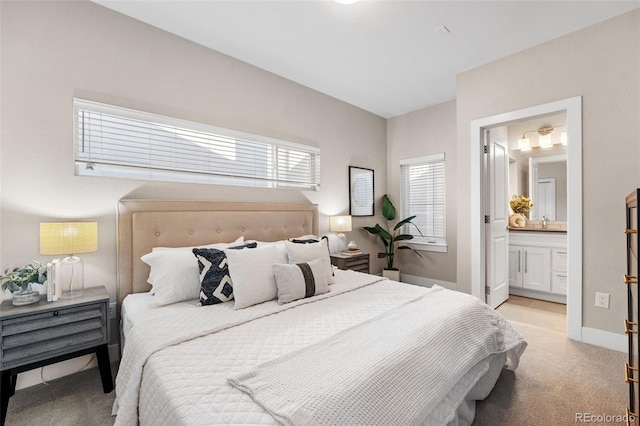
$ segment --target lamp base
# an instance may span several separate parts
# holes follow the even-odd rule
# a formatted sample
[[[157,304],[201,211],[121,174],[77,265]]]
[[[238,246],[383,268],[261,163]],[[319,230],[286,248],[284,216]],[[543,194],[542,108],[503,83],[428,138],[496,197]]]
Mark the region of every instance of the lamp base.
[[[84,265],[82,260],[76,256],[72,255],[63,259],[60,264],[60,269],[56,284],[62,285],[62,293],[59,298],[68,299],[81,296],[84,289]]]

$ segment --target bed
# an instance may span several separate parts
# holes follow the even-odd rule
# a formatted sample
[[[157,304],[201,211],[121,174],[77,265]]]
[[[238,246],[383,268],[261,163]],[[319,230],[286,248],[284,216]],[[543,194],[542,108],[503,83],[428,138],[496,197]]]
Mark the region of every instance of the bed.
[[[314,204],[200,202],[121,200],[118,205],[118,300],[121,304],[122,358],[116,382],[114,413],[117,425],[344,424],[408,424],[463,425],[473,422],[476,400],[484,399],[490,392],[504,367],[515,369],[527,343],[502,317],[473,297],[434,286],[430,289],[401,283],[358,272],[335,270],[327,272],[322,261],[316,259],[285,265],[302,251],[309,252],[322,243],[296,244],[288,240],[318,235],[318,210]],[[140,259],[161,247],[196,247],[219,244],[244,244],[248,241],[259,241],[258,245],[238,250],[225,249],[236,300],[203,306],[197,297],[156,306],[160,293],[151,294],[149,265]],[[250,283],[255,265],[275,263],[271,270],[292,271],[299,267],[308,285],[310,276],[315,278],[315,291],[281,304],[277,300],[253,301],[240,309],[234,309],[267,285]],[[275,277],[277,299],[289,289]],[[241,293],[248,284],[253,291]]]

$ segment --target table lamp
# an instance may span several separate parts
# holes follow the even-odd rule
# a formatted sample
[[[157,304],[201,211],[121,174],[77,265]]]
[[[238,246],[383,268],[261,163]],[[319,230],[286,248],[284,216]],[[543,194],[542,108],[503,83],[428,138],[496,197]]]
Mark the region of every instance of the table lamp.
[[[40,223],[40,253],[44,255],[68,255],[60,263],[60,268],[56,276],[56,281],[62,285],[62,298],[71,298],[81,295],[84,288],[84,263],[76,254],[97,251],[97,222],[53,222],[53,223]]]
[[[343,250],[346,245],[344,242],[346,239],[344,232],[352,232],[352,217],[349,215],[343,215],[339,216],[330,216],[330,232],[337,232],[340,239],[343,240]],[[350,246],[352,242],[355,246],[355,242],[351,241]]]

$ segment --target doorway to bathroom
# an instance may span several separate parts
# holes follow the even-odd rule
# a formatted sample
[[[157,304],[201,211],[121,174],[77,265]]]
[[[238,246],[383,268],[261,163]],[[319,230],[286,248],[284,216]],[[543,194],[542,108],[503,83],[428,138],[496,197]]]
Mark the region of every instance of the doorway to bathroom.
[[[517,258],[510,249],[509,234],[492,222],[504,220],[504,216],[508,216],[506,197],[509,193],[508,182],[508,166],[505,158],[491,157],[500,150],[492,150],[490,144],[506,146],[508,141],[499,142],[499,138],[491,139],[492,129],[494,135],[499,134],[501,128],[516,123],[551,117],[560,114],[566,114],[566,128],[568,142],[566,146],[567,206],[566,249],[565,254],[566,268],[567,336],[581,341],[582,291],[582,208],[581,97],[577,97],[476,120],[471,123],[471,156],[472,190],[471,211],[472,293],[494,307],[508,298],[509,265],[520,262],[520,267],[529,269],[530,262],[545,262],[546,258],[533,250],[522,250]],[[542,226],[538,212],[532,225]],[[499,172],[495,167],[507,167]],[[497,199],[503,196],[504,202]],[[533,277],[534,282],[540,277]]]

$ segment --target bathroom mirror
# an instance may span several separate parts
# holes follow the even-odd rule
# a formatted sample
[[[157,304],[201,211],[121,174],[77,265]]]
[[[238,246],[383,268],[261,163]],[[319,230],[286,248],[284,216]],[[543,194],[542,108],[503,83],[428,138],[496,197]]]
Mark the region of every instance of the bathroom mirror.
[[[533,207],[528,217],[533,220],[542,220],[545,215],[547,219],[553,221],[567,221],[567,155],[555,155],[552,156],[529,158],[529,193],[533,203]]]

